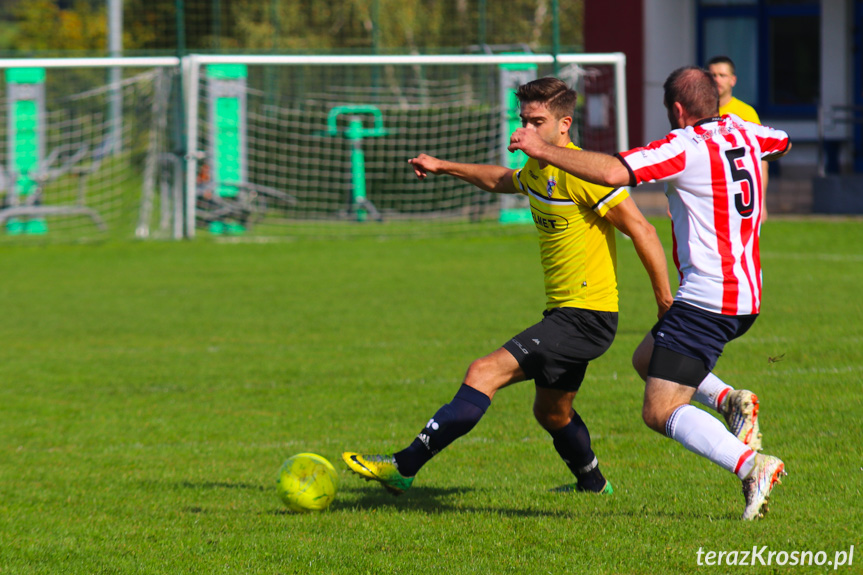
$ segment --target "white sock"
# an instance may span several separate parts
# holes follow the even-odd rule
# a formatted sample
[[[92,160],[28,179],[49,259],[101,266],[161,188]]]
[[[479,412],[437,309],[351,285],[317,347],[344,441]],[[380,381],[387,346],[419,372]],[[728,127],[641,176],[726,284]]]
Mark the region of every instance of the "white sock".
[[[714,410],[718,411],[722,401],[728,392],[733,390],[734,388],[726,384],[711,372],[704,379],[698,386],[692,399]]]
[[[723,468],[738,475],[741,480],[748,474],[755,462],[755,453],[727,430],[719,420],[707,413],[691,405],[683,405],[674,411],[666,424],[666,435],[680,443],[689,450],[708,459]]]

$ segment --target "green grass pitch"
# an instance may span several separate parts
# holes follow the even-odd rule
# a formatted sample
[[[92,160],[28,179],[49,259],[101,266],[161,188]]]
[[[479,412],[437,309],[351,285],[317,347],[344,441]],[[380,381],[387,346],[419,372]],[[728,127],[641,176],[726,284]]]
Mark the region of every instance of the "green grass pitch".
[[[350,474],[339,458],[342,450],[396,450],[407,444],[439,406],[451,399],[470,361],[493,350],[539,317],[544,301],[535,232],[528,228],[501,237],[321,240],[258,244],[108,242],[97,246],[0,247],[0,573],[351,573],[702,573],[784,572],[781,567],[699,566],[698,551],[823,551],[829,559],[855,545],[854,563],[837,572],[863,573],[863,302],[863,237],[860,219],[768,220],[763,230],[764,303],[761,317],[747,336],[728,346],[716,372],[735,387],[752,389],[760,396],[765,451],[785,459],[789,475],[774,493],[767,519],[749,524],[738,520],[744,504],[737,479],[646,428],[640,420],[641,384],[629,365],[630,354],[656,315],[647,279],[628,240],[619,239],[621,309],[619,334],[610,351],[591,366],[576,405],[592,431],[594,448],[616,491],[612,497],[551,494],[547,490],[570,479],[546,435],[531,418],[532,384],[525,382],[500,392],[482,422],[426,466],[409,492],[398,499]],[[340,492],[328,512],[301,515],[288,513],[276,496],[275,479],[283,459],[305,450],[321,454],[339,469]],[[668,223],[655,221],[664,243],[670,248]],[[793,573],[833,571],[824,566],[788,568]]]

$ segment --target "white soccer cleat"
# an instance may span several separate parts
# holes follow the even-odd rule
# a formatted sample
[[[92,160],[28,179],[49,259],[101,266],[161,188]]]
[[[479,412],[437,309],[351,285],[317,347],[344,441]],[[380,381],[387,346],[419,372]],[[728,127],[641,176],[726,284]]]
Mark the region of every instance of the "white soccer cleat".
[[[744,520],[752,520],[762,517],[767,513],[768,500],[775,484],[781,482],[781,476],[786,475],[784,463],[778,457],[756,454],[756,460],[752,469],[742,483],[743,493],[746,503],[742,518]]]
[[[759,401],[757,395],[747,390],[735,390],[728,392],[721,405],[719,411],[724,417],[731,432],[742,442],[754,451],[761,451],[762,447],[760,430],[758,421]]]

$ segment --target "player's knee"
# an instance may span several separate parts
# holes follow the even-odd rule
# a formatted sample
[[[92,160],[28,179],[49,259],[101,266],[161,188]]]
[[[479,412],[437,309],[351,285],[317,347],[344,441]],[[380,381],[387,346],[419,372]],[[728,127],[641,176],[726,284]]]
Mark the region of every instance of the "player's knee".
[[[659,433],[664,434],[666,419],[663,415],[662,410],[659,409],[646,398],[642,410],[642,418],[647,427]]]
[[[543,428],[549,431],[553,431],[564,427],[569,423],[571,414],[571,407],[567,406],[565,410],[535,404],[533,408],[533,413],[536,420]]]
[[[490,371],[487,364],[488,360],[485,358],[480,358],[473,361],[469,366],[466,373],[464,383],[472,387],[477,388],[482,387],[482,385],[488,377]]]
[[[534,414],[535,418],[540,425],[547,431],[554,431],[565,427],[569,422],[569,418],[568,416],[556,413],[538,412],[535,409]]]
[[[652,346],[644,342],[641,343],[633,353],[632,360],[632,365],[642,380],[646,381],[647,377],[647,373],[650,362],[652,350]]]
[[[639,353],[639,350],[636,350],[632,357],[632,365],[635,370],[638,374],[642,380],[646,380],[647,376],[647,370],[649,363],[649,358],[645,358],[643,354]]]
[[[484,393],[490,397],[493,397],[497,390],[505,384],[505,377],[499,372],[494,361],[487,357],[483,357],[472,362],[468,368],[464,381],[465,384]]]

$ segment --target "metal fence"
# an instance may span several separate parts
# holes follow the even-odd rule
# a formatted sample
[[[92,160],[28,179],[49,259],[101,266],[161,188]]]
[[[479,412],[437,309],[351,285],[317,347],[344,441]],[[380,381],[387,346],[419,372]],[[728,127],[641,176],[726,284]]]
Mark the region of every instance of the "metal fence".
[[[573,53],[582,51],[583,1],[529,0],[327,0],[157,0],[5,0],[0,8],[0,53],[13,58],[18,50],[42,56],[62,56],[65,50],[88,56],[121,55],[110,51],[96,28],[103,27],[119,9],[122,14],[124,56],[175,55],[190,53],[293,53],[386,54],[401,53],[424,54],[521,52]],[[52,32],[52,19],[67,21],[62,32]],[[62,18],[45,11],[44,3],[66,13]],[[13,41],[17,27],[25,26],[30,17],[30,29]],[[71,35],[69,21],[75,22],[81,33]]]

